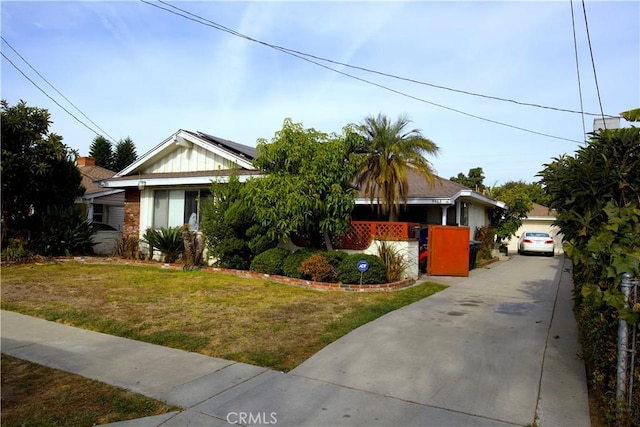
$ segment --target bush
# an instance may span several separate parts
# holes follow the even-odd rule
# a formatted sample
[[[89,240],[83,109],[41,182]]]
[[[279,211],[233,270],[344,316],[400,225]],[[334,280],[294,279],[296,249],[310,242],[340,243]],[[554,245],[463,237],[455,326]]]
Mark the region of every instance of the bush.
[[[338,280],[337,270],[333,267],[325,255],[325,253],[316,253],[305,259],[300,265],[299,270],[304,276],[308,276],[314,281],[336,283]]]
[[[493,228],[486,226],[482,226],[484,227],[477,228],[473,239],[480,242],[480,247],[477,255],[477,259],[492,259],[492,250],[494,246],[495,236],[495,232]]]
[[[64,209],[54,208],[48,208],[42,217],[42,234],[34,241],[34,248],[38,254],[49,256],[85,254],[90,254],[94,245],[93,238],[97,230],[93,224],[88,222],[82,218],[76,206]]]
[[[369,264],[369,268],[362,276],[362,284],[377,284],[386,283],[387,268],[378,256],[359,253],[357,254],[348,255],[340,264],[338,272],[340,282],[348,284],[360,284],[361,274],[357,269],[358,260],[366,260]]]
[[[329,262],[333,268],[337,271],[341,263],[348,255],[346,252],[338,250],[334,250],[330,251],[322,252],[322,254]]]
[[[24,243],[22,241],[15,239],[8,239],[8,245],[1,251],[1,257],[2,261],[17,262],[17,263],[26,262],[30,261],[33,257],[33,254],[24,247]]]
[[[303,277],[303,274],[299,270],[301,263],[306,259],[319,251],[312,249],[300,249],[293,252],[291,252],[284,261],[282,267],[285,276],[301,279],[302,278],[310,278],[308,277]]]
[[[261,253],[256,256],[251,263],[250,270],[253,271],[266,274],[279,275],[283,275],[283,263],[285,259],[290,253],[287,249],[281,248],[272,248]]]
[[[387,274],[386,278],[387,282],[393,282],[401,280],[409,264],[405,257],[392,243],[383,240],[378,243],[378,256],[380,257],[387,269]]]
[[[117,241],[115,250],[117,255],[121,258],[126,259],[138,259],[139,249],[139,240],[136,236],[130,235],[132,236],[124,236]]]
[[[163,228],[156,230],[148,228],[143,236],[143,241],[150,246],[150,256],[152,256],[153,249],[157,249],[165,255],[164,262],[169,263],[175,262],[184,251],[184,247],[181,229],[180,227]]]

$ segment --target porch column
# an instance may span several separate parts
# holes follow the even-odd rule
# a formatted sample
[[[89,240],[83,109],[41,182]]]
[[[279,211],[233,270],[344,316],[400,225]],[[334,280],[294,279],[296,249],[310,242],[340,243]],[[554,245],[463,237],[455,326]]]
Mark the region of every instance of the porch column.
[[[456,223],[457,225],[461,225],[461,219],[462,217],[461,212],[462,208],[462,204],[460,201],[456,201],[456,205],[455,203],[456,209]]]
[[[447,211],[449,206],[441,206],[442,212],[442,221],[441,225],[447,225]]]

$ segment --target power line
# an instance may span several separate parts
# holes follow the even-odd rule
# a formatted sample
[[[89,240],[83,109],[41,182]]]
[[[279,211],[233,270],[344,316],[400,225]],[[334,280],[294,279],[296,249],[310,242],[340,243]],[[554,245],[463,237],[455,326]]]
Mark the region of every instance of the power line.
[[[90,127],[69,111],[48,94],[29,77],[14,63],[2,52],[0,50],[0,54],[19,72],[38,89],[46,96],[50,99],[72,117],[81,124],[94,133],[98,136],[100,136],[100,134]]]
[[[583,111],[583,99],[582,94],[580,74],[578,54],[576,33],[575,24],[574,12],[573,5],[573,0],[570,0],[572,25],[574,46],[575,58],[576,64],[577,80],[579,93],[580,105],[581,111]],[[583,135],[586,135],[586,130],[584,114],[582,114],[581,117],[582,119]]]
[[[140,0],[141,2],[200,24],[214,28],[262,45],[269,47],[300,59],[345,76],[380,88],[421,102],[484,121],[491,123],[550,138],[580,143],[583,142],[572,139],[556,136],[509,124],[490,119],[469,113],[450,107],[423,99],[369,80],[338,70],[312,60],[302,55],[312,57],[311,55],[299,54],[295,51],[255,39],[225,27],[212,21],[160,0],[157,1],[189,15],[176,12],[145,0]]]
[[[604,127],[606,130],[606,122],[603,110],[601,98],[596,71],[591,42],[590,37],[588,24],[587,19],[586,8],[584,0],[582,0],[582,5],[584,18],[587,37],[590,54],[593,71],[595,83],[599,104]]]
[[[435,88],[477,97],[512,103],[519,105],[570,113],[591,115],[600,117],[601,113],[592,113],[581,111],[526,102],[500,97],[472,92],[448,87],[400,76],[346,63],[341,62],[307,53],[258,40],[216,23],[212,21],[162,0],[156,0],[159,2],[175,9],[212,24],[216,28],[247,40],[255,42],[280,51],[291,53],[342,66],[399,80]],[[140,0],[145,3],[159,7],[147,1]],[[162,9],[171,12],[167,9],[161,8]],[[609,115],[609,117],[618,117],[614,116]],[[184,15],[176,14],[180,16]]]
[[[54,86],[31,65],[3,36],[0,36],[0,39],[8,46],[39,76],[43,80],[61,96],[81,114],[88,120],[114,143],[116,143],[114,139],[105,131],[92,120],[85,114],[74,104]]]

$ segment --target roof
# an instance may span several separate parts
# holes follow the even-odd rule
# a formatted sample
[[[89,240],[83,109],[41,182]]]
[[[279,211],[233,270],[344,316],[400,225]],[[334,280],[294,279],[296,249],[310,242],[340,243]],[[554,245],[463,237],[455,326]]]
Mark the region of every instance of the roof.
[[[85,195],[94,193],[103,192],[104,190],[103,188],[96,185],[93,181],[98,181],[110,178],[114,176],[115,172],[104,168],[99,166],[91,165],[93,166],[76,166],[80,172],[82,180],[81,182],[82,186],[86,189]]]
[[[542,205],[533,202],[533,207],[527,214],[527,218],[531,219],[534,218],[554,218],[558,215],[555,209],[551,209]]]
[[[215,144],[234,152],[235,154],[239,155],[243,155],[251,160],[255,159],[256,155],[256,151],[255,147],[251,147],[228,140],[224,139],[201,132],[194,133],[190,131],[184,131],[195,136],[199,136],[213,144]]]
[[[223,157],[236,164],[239,168],[243,169],[256,170],[253,166],[252,162],[256,154],[255,148],[214,136],[201,132],[196,132],[180,129],[143,155],[114,176],[117,177],[132,176],[138,174],[145,169],[145,167],[165,157],[177,149],[184,147],[191,148],[194,144],[207,151]]]
[[[438,176],[434,176],[434,182],[432,187],[426,178],[415,169],[409,169],[407,175],[409,190],[407,204],[420,205],[420,204],[443,205],[453,205],[456,201],[471,202],[486,206],[493,207],[506,208],[505,204],[485,196],[463,185]],[[369,203],[369,199],[364,197],[364,190],[360,188],[360,192],[356,203],[361,204]]]

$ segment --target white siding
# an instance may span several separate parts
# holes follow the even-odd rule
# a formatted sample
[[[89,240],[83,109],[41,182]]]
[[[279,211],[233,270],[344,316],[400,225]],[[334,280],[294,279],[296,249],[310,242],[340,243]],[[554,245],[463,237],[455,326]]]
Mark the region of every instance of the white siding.
[[[489,224],[488,216],[485,207],[469,203],[468,206],[469,206],[468,211],[469,218],[468,219],[468,223],[470,234],[470,240],[473,240],[475,233],[476,229],[484,226]]]
[[[235,167],[234,163],[217,154],[211,152],[199,146],[194,144],[192,148],[178,147],[145,169],[142,173],[166,173],[175,172],[196,171],[225,169],[231,169]]]
[[[107,223],[119,231],[123,231],[124,219],[124,206],[108,206],[108,210]]]

